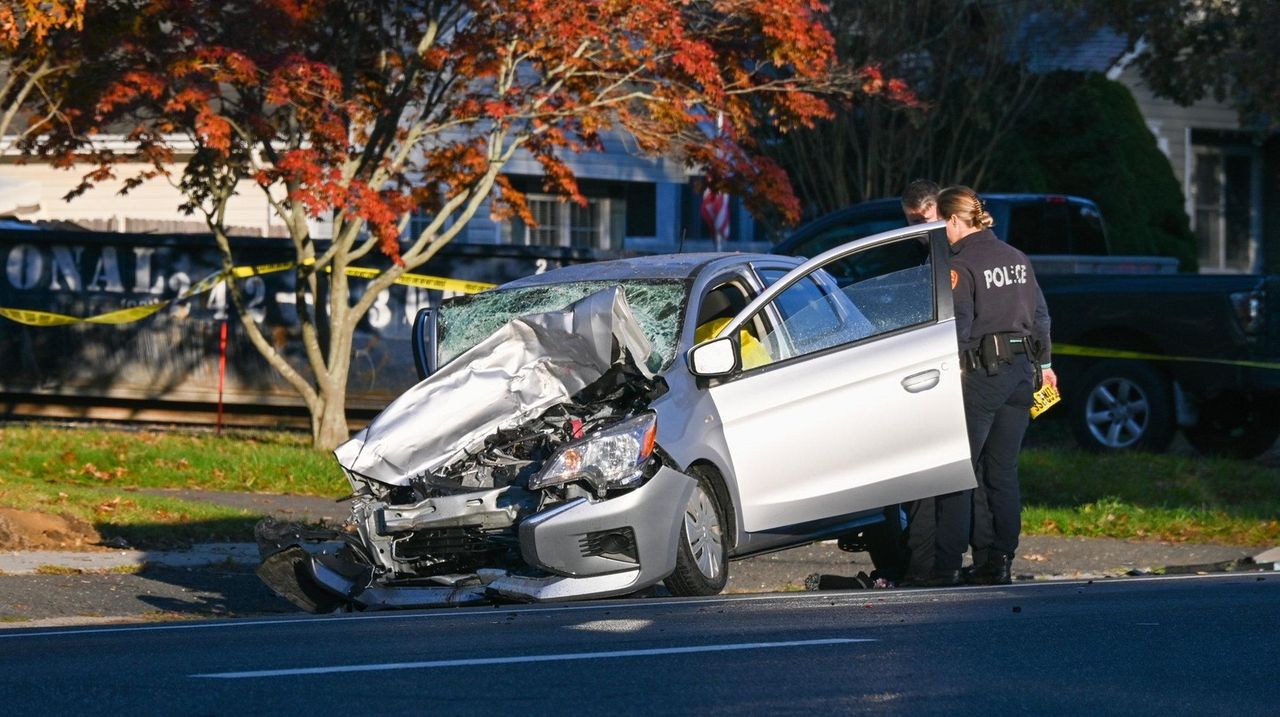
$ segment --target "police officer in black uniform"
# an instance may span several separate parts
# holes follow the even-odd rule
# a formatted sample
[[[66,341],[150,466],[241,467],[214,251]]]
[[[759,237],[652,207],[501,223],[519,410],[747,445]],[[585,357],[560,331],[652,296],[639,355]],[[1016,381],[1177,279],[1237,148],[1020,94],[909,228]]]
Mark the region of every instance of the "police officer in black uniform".
[[[951,277],[962,372],[964,406],[972,459],[991,513],[990,546],[973,546],[986,553],[986,560],[973,568],[968,580],[982,584],[1009,584],[1012,558],[1019,541],[1021,504],[1017,470],[1018,456],[1028,423],[1033,392],[1041,382],[1056,386],[1058,382],[1050,363],[1049,317],[1031,265],[1025,254],[999,240],[989,228],[995,223],[972,188],[957,186],[943,190],[938,197],[938,211],[951,245]],[[969,490],[936,498],[937,527],[935,571],[930,582],[936,585],[960,584],[962,556],[969,541],[971,499]]]

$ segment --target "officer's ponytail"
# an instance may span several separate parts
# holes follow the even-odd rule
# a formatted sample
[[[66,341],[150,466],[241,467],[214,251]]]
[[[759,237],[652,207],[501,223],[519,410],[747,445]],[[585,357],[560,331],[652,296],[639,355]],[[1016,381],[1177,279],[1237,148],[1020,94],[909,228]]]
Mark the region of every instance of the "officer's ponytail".
[[[938,197],[938,208],[940,219],[947,220],[956,215],[966,226],[986,229],[994,226],[994,218],[986,210],[985,206],[974,190],[966,186],[956,185],[943,190]]]
[[[979,202],[979,210],[975,218],[975,225],[985,229],[993,227],[995,222],[991,214],[987,212],[984,203]]]

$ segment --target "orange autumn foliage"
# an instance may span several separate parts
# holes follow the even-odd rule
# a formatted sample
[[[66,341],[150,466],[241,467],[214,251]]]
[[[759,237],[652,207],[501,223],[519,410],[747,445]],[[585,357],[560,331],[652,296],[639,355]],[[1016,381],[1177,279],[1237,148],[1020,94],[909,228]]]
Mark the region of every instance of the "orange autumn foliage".
[[[753,141],[762,125],[785,131],[829,115],[829,99],[883,91],[835,65],[834,41],[824,22],[826,7],[816,0],[343,0],[105,0],[85,10],[96,50],[86,52],[62,90],[71,123],[44,136],[38,150],[57,164],[90,163],[79,192],[114,175],[125,159],[150,163],[149,169],[125,180],[127,190],[155,175],[168,174],[185,193],[184,210],[204,216],[229,265],[236,263],[222,223],[228,200],[245,186],[260,186],[295,242],[299,290],[328,301],[325,312],[298,312],[309,371],[296,370],[249,317],[243,323],[252,342],[301,394],[312,412],[316,445],[331,445],[347,435],[342,409],[354,327],[399,274],[424,264],[486,204],[496,215],[519,215],[532,222],[527,202],[504,172],[515,157],[540,163],[545,189],[583,203],[571,155],[603,149],[605,137],[620,138],[641,153],[669,158],[704,172],[710,185],[742,197],[748,207],[797,219],[801,210],[785,173]],[[385,271],[349,290],[341,268],[376,251],[390,258]],[[128,149],[104,150],[89,138],[106,132],[123,137]],[[333,238],[312,242],[309,218],[328,219]],[[401,232],[414,211],[425,217],[411,237]],[[716,117],[723,117],[726,131],[715,135]],[[231,297],[246,318],[237,288]]]
[[[138,156],[168,163],[174,140],[193,142],[204,155],[200,163],[287,190],[287,200],[314,216],[337,215],[339,223],[367,221],[387,254],[400,257],[399,222],[405,212],[437,209],[454,198],[493,188],[506,151],[514,146],[531,154],[545,169],[547,188],[582,201],[565,155],[599,149],[604,133],[631,135],[642,152],[675,156],[705,169],[712,183],[742,195],[755,208],[779,208],[792,219],[799,211],[786,178],[751,146],[752,130],[765,121],[782,127],[804,125],[827,114],[827,93],[870,87],[841,88],[834,72],[833,39],[822,22],[825,6],[812,0],[474,0],[385,4],[371,0],[139,0],[114,7],[118,16],[128,9],[133,21],[100,24],[121,31],[117,50],[86,62],[76,100],[77,136],[130,124]],[[200,183],[225,181],[224,172],[186,173],[194,208],[217,190]],[[712,140],[708,128],[716,114],[724,115],[736,140]],[[523,204],[508,184],[497,198],[498,209],[519,212]],[[86,150],[69,134],[45,145],[50,153]],[[108,164],[119,158],[102,154],[95,159]]]

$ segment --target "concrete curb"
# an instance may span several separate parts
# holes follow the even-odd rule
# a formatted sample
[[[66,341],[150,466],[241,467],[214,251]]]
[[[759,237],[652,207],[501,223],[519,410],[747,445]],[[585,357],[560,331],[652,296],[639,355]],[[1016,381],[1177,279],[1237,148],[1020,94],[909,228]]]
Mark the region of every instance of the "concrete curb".
[[[62,571],[97,572],[134,572],[148,566],[155,566],[188,568],[231,563],[255,568],[260,561],[257,545],[252,543],[210,543],[193,545],[190,549],[170,551],[117,550],[86,552],[75,552],[40,550],[0,553],[0,575],[28,575]]]

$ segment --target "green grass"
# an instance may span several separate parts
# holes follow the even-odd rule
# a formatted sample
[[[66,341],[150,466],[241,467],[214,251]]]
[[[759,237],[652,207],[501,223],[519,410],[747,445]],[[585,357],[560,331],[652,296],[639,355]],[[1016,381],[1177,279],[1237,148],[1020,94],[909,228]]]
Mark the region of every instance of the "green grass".
[[[1218,542],[1243,545],[1277,544],[1280,540],[1280,471],[1261,462],[1209,458],[1197,455],[1177,453],[1155,455],[1136,453],[1097,455],[1058,445],[1024,450],[1019,466],[1024,500],[1023,529],[1029,534],[1164,540],[1174,542]]]
[[[140,489],[174,488],[310,495],[338,498],[350,490],[331,454],[311,449],[306,436],[287,432],[238,432],[217,436],[210,432],[166,432],[8,424],[0,429],[0,506],[75,516],[94,525],[104,539],[123,538],[133,547],[162,548],[202,541],[252,540],[252,527],[261,516],[247,510],[142,493]]]
[[[349,488],[331,454],[312,450],[305,434],[260,431],[228,433],[220,437],[210,432],[175,432],[131,431],[101,428],[63,428],[40,425],[10,425],[0,428],[0,464],[6,467],[3,480],[43,482],[63,486],[126,488],[189,488],[328,496],[340,496]]]
[[[164,432],[10,424],[0,430],[0,506],[69,514],[91,522],[105,538],[122,537],[136,547],[165,547],[198,541],[249,540],[259,515],[251,511],[143,493],[139,489],[186,488],[342,497],[349,488],[330,453],[312,450],[305,435],[281,432],[235,432],[220,437],[208,432]],[[1136,454],[1096,455],[1073,449],[1050,424],[1034,427],[1021,463],[1024,532],[1030,534],[1258,545],[1280,545],[1280,471],[1262,462],[1204,458],[1185,450],[1163,455]]]

